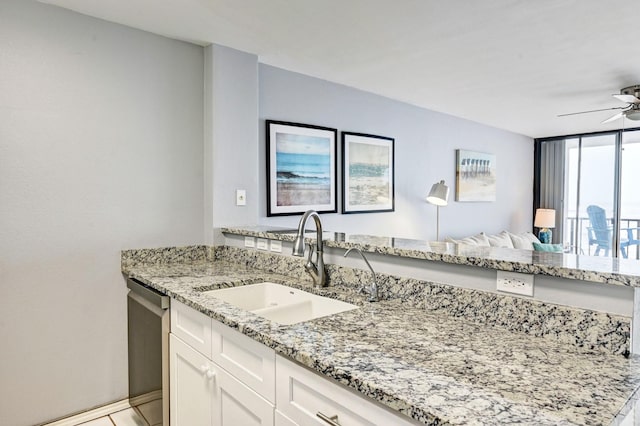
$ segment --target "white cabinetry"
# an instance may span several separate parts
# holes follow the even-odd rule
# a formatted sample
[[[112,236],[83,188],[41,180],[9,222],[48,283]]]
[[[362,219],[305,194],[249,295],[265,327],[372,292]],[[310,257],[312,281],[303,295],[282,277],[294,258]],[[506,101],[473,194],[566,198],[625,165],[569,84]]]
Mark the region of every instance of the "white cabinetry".
[[[211,329],[212,319],[180,302],[174,300],[171,304],[171,333],[178,337],[190,346],[208,358],[212,358],[212,331]]]
[[[279,356],[276,361],[276,404],[278,411],[283,414],[291,423],[282,422],[286,425],[331,425],[338,424],[342,426],[379,425],[395,425],[402,426],[415,424],[412,420],[391,412],[341,386],[321,377],[315,373],[288,360]]]
[[[175,426],[238,426],[274,426],[274,399],[275,353],[271,350],[192,309],[183,304],[177,302],[172,304],[172,332],[170,338],[170,425]],[[261,393],[271,395],[270,402],[230,373],[237,374]],[[260,346],[256,352],[252,352],[253,344],[243,348],[242,343],[252,343]],[[243,337],[250,342],[243,342]],[[232,334],[230,339],[226,334]],[[266,354],[266,360],[261,357]]]
[[[282,357],[276,356],[273,350],[185,305],[175,301],[171,306],[170,373],[170,417],[172,426],[212,425],[217,426],[257,425],[268,426],[318,426],[336,424],[343,426],[360,425],[415,425],[413,421],[389,410]]]
[[[212,417],[213,399],[215,394],[214,387],[214,381],[215,377],[207,377],[207,373],[211,370],[210,376],[213,372],[213,363],[204,356],[175,336],[171,334],[170,339],[170,424],[175,426],[180,425],[212,425]]]
[[[297,424],[287,417],[282,414],[279,410],[275,410],[275,426],[298,426]]]
[[[212,320],[212,360],[270,402],[275,403],[275,351],[252,339],[232,329],[217,321]]]
[[[274,406],[247,387],[223,369],[219,369],[217,377],[216,396],[214,397],[213,418],[212,426],[274,426]]]

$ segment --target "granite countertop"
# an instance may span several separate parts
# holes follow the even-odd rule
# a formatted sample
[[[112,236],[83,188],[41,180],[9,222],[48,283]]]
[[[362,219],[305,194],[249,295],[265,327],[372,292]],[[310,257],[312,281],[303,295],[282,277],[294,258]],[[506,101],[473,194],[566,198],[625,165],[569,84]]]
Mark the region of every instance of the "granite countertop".
[[[458,244],[366,235],[357,235],[334,232],[323,232],[324,247],[347,249],[357,247],[366,252],[433,261],[438,261],[452,264],[474,266],[492,269],[550,276],[588,281],[606,284],[640,287],[640,261],[636,260],[558,253],[553,253],[514,249],[471,246],[462,244]],[[225,234],[291,241],[295,239],[295,230],[265,226],[250,226],[246,227],[227,227],[220,230]],[[315,233],[307,233],[307,238],[315,238]]]
[[[194,260],[160,265],[123,266],[123,273],[148,285],[243,333],[304,365],[424,424],[482,425],[515,423],[533,425],[599,425],[618,424],[633,405],[640,383],[640,358],[593,353],[545,339],[530,336],[404,306],[397,300],[369,303],[347,288],[337,287],[315,290],[306,282],[228,262]],[[203,294],[202,291],[262,281],[276,282],[357,304],[361,308],[327,317],[287,326],[277,324]]]

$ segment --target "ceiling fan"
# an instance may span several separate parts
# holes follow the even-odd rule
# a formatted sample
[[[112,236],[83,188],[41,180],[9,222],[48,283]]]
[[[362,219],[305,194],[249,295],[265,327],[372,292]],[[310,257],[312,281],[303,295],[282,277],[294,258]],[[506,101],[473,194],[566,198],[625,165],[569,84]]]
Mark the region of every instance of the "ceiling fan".
[[[625,106],[578,112],[558,115],[558,117],[603,111],[612,110],[621,110],[618,113],[601,122],[601,124],[609,123],[624,117],[631,120],[640,120],[640,85],[635,85],[626,87],[620,90],[620,94],[611,95],[620,101],[629,104]]]

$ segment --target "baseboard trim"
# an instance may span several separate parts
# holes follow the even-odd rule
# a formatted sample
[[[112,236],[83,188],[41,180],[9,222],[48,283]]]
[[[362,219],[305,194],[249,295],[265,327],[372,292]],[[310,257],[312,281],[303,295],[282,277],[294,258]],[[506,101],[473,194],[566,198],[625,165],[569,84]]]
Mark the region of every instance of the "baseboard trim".
[[[162,398],[162,390],[158,390],[129,399],[124,399],[77,414],[57,420],[52,422],[41,424],[41,426],[75,426],[79,424],[93,420],[136,406],[158,399]]]
[[[52,422],[43,424],[42,426],[74,426],[84,422],[87,422],[113,413],[119,411],[130,408],[129,399],[124,399],[107,405],[101,406],[91,410],[87,411]]]
[[[163,394],[162,390],[158,390],[134,397],[129,399],[130,406],[138,406],[158,399],[162,399]]]

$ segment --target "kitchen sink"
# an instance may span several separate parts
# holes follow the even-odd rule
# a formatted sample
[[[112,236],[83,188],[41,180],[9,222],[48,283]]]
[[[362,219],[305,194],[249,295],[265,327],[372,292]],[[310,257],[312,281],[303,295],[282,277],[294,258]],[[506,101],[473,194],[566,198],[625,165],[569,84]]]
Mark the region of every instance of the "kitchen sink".
[[[358,308],[356,305],[317,295],[276,283],[265,282],[260,283],[203,292],[203,293],[224,301],[241,309],[249,311],[257,315],[283,325],[289,325],[339,313]]]

